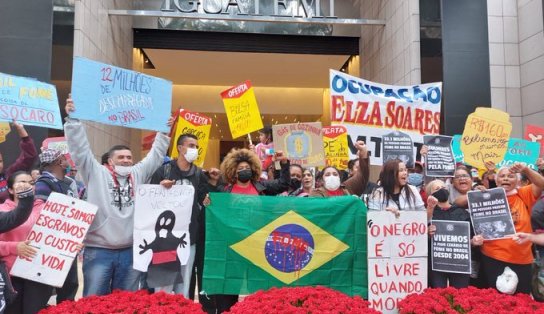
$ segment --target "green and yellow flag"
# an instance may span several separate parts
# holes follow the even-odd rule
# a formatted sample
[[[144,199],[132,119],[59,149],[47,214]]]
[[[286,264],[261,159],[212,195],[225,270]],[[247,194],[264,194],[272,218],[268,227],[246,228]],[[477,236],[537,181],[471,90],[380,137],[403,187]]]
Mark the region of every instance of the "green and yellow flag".
[[[347,294],[367,297],[367,260],[366,207],[361,200],[352,196],[325,198],[278,197],[264,196],[252,196],[224,193],[211,193],[211,204],[206,210],[206,241],[203,289],[207,294],[248,294],[273,287],[322,285],[338,290]]]

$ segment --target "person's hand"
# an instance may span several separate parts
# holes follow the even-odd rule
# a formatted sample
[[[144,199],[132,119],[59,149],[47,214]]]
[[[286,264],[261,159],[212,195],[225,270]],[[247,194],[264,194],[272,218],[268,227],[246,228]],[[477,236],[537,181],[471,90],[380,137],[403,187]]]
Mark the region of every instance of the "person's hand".
[[[436,232],[436,225],[433,225],[431,224],[428,229],[428,232],[429,236],[433,236]]]
[[[29,190],[32,191],[32,186],[30,183],[26,182],[18,182],[13,185],[13,188],[15,192],[15,194],[17,194],[29,191]]]
[[[29,136],[24,126],[25,125],[23,125],[19,123],[15,120],[13,120],[11,124],[16,130],[18,134],[21,138]]]
[[[65,111],[67,115],[71,115],[69,114],[75,111],[75,106],[71,97],[71,94],[69,94],[68,98],[66,100]]]
[[[209,206],[211,203],[211,199],[209,198],[209,194],[206,194],[205,199],[203,201],[203,205],[205,206]]]
[[[434,196],[430,195],[427,199],[427,207],[432,209],[438,205],[438,201]]]
[[[84,244],[83,243],[80,243],[76,244],[77,255],[78,254],[79,254],[84,247]]]
[[[358,150],[358,154],[359,158],[366,159],[368,158],[368,150],[366,145],[364,141],[357,141],[354,145],[357,150]]]
[[[283,151],[277,151],[274,153],[273,160],[275,161],[279,161],[283,164],[287,162],[288,160],[287,156],[284,155]]]
[[[426,156],[428,153],[428,146],[426,145],[422,145],[421,149],[420,150],[420,155],[426,157]]]
[[[520,173],[526,170],[527,168],[527,166],[523,164],[519,163],[514,163],[509,169],[510,172],[515,173]]]
[[[249,144],[248,148],[254,152],[256,152],[255,147],[255,145],[253,144]]]
[[[474,190],[479,190],[477,191],[485,192],[487,190],[485,186],[483,185],[476,185],[474,188]]]
[[[167,125],[169,128],[173,128],[172,127],[174,124],[176,120],[176,116],[172,116],[168,119],[167,124]]]
[[[496,169],[496,166],[494,162],[492,161],[487,161],[485,162],[485,166],[486,168],[488,173],[495,173]]]
[[[544,158],[540,157],[542,158],[538,158],[536,162],[536,165],[539,170],[544,170]]]
[[[17,255],[21,258],[30,259],[34,258],[37,252],[36,249],[29,245],[30,244],[30,240],[26,240],[28,241],[20,242],[18,243],[16,248],[17,250]]]
[[[512,240],[516,242],[518,244],[522,244],[529,241],[530,242],[532,242],[533,238],[533,234],[529,233],[516,233],[512,238]]]
[[[482,235],[475,235],[471,240],[472,247],[473,246],[479,246],[483,245],[484,239]]]
[[[175,182],[176,181],[172,180],[165,179],[160,182],[160,185],[166,188],[166,189],[170,189],[174,184]]]
[[[400,216],[400,212],[398,208],[392,207],[388,207],[387,206],[386,211],[388,211],[394,214],[396,218],[399,218]]]

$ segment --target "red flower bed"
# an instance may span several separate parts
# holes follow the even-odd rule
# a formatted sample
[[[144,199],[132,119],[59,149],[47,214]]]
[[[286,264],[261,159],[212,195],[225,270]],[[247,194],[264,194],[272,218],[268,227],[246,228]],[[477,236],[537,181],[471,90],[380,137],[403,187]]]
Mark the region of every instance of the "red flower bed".
[[[42,314],[98,314],[115,313],[148,314],[178,313],[183,314],[204,313],[199,304],[185,298],[181,295],[168,294],[161,292],[150,294],[144,290],[135,292],[119,291],[103,296],[91,296],[79,299],[78,301],[66,301],[56,306],[50,307],[40,312]]]
[[[379,313],[379,312],[369,308],[369,303],[358,296],[350,297],[340,292],[327,288],[318,286],[316,287],[293,287],[275,288],[265,291],[259,291],[246,297],[244,300],[234,305],[228,313],[235,314],[259,313],[292,314],[327,313],[355,313],[359,314],[370,313]]]
[[[524,294],[508,295],[502,294],[494,289],[479,289],[472,287],[457,289],[450,287],[438,289],[427,289],[421,294],[411,294],[398,303],[400,314],[425,314],[429,313],[438,314],[456,314],[460,313],[483,314],[503,314],[544,313],[544,305],[534,300],[528,295]]]

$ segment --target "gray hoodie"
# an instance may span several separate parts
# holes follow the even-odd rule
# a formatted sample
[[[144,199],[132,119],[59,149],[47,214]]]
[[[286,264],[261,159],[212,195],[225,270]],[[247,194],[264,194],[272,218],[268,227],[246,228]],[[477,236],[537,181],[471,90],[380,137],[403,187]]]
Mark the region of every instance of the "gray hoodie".
[[[151,150],[143,160],[133,166],[131,173],[132,180],[117,175],[118,184],[115,183],[112,174],[109,169],[99,163],[94,157],[90,147],[84,127],[79,120],[67,119],[64,128],[69,151],[73,160],[78,167],[84,183],[87,187],[88,197],[87,201],[98,206],[98,211],[85,239],[84,244],[90,247],[97,247],[111,249],[123,249],[133,246],[134,193],[136,186],[147,182],[157,168],[161,166],[170,141],[169,137],[161,133],[157,134]]]

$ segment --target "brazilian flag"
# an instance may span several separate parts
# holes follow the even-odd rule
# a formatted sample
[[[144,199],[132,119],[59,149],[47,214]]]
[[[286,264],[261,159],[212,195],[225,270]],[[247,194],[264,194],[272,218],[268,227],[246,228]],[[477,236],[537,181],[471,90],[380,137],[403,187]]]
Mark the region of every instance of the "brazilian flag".
[[[253,196],[225,193],[211,193],[211,204],[206,210],[206,223],[205,262],[203,278],[203,291],[208,294],[248,294],[273,287],[290,286],[307,286],[322,285],[338,290],[346,294],[367,297],[367,256],[366,207],[360,199],[352,196],[317,198]]]

